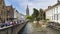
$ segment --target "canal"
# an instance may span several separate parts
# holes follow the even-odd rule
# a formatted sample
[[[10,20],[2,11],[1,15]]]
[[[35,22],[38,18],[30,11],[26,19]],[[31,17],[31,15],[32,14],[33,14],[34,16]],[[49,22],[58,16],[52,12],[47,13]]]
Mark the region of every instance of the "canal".
[[[40,27],[40,25],[38,24],[32,23],[28,22],[30,23],[27,23],[25,27],[24,27],[22,32],[19,34],[60,34],[60,31],[47,27],[42,28],[44,27]]]

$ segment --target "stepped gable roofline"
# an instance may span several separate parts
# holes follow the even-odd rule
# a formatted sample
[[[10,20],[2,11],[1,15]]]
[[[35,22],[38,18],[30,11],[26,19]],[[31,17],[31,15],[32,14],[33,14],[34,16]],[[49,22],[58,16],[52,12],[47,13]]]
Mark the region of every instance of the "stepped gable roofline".
[[[6,7],[13,8],[13,6],[11,4],[10,6],[6,6]]]
[[[6,6],[6,9],[14,9],[11,4],[10,6]]]
[[[54,5],[46,9],[45,8],[45,12],[59,5],[60,5],[60,2],[59,2]]]

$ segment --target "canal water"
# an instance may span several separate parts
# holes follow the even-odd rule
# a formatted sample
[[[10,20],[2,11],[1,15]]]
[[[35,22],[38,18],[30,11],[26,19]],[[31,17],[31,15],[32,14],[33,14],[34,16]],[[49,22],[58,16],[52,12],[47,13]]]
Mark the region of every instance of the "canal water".
[[[47,27],[48,28],[43,28],[39,27],[42,26],[40,24],[32,23],[28,22],[30,23],[27,23],[27,24],[24,28],[22,32],[19,34],[60,34],[60,31]]]

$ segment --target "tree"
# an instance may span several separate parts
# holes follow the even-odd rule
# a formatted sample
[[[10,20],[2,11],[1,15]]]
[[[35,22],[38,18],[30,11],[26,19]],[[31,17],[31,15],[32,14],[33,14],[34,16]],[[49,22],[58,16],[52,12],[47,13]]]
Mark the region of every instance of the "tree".
[[[27,16],[26,19],[31,19],[33,17],[31,16]]]
[[[33,8],[34,11],[32,15],[34,19],[38,21],[39,11],[37,9]]]
[[[33,21],[33,17],[32,16],[27,16],[26,19],[30,20],[28,21]]]
[[[44,19],[44,13],[43,9],[40,9],[39,12],[39,16],[40,20]]]

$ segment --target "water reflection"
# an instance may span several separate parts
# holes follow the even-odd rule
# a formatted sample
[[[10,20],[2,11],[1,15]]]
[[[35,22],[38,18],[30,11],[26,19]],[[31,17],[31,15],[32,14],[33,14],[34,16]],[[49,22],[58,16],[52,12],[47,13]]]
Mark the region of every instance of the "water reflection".
[[[55,30],[50,28],[41,28],[41,25],[38,23],[28,23],[24,29],[22,33],[23,34],[60,34],[60,31]]]

